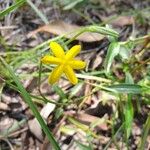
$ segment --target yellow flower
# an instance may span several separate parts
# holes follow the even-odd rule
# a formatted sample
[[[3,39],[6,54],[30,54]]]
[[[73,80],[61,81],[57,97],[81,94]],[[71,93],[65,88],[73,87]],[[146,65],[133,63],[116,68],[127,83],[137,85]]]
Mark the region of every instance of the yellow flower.
[[[58,65],[52,72],[49,77],[49,82],[50,84],[54,84],[60,77],[64,72],[66,76],[72,84],[77,84],[78,80],[75,74],[73,69],[83,69],[85,67],[86,63],[82,61],[78,60],[75,60],[74,57],[80,52],[81,48],[81,46],[80,45],[76,45],[71,48],[65,55],[65,53],[63,49],[59,44],[55,42],[51,42],[50,45],[50,47],[54,55],[54,56],[47,55],[42,58],[41,61],[46,64],[54,64]]]

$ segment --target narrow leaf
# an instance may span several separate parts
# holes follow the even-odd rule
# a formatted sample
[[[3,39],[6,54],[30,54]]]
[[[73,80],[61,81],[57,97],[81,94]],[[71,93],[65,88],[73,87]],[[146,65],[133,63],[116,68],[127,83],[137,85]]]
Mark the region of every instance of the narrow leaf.
[[[125,125],[126,137],[127,142],[128,140],[128,139],[131,133],[132,127],[133,118],[134,114],[132,100],[132,94],[128,94],[127,102],[125,108],[125,114],[124,112],[125,118]],[[128,71],[126,74],[126,83],[129,84],[134,84],[133,78],[132,77],[130,73]]]
[[[26,2],[26,0],[20,0],[18,1],[14,4],[4,10],[0,12],[0,18],[3,17],[9,13],[13,11],[17,8],[21,6],[22,4]]]
[[[34,4],[31,0],[26,0],[27,2],[36,13],[41,19],[45,24],[48,24],[49,22],[46,17]]]
[[[76,143],[80,150],[92,150],[92,147],[91,149],[90,144],[89,146],[85,145],[78,141],[76,141]]]
[[[107,86],[110,88],[113,90],[114,90],[119,93],[127,93],[138,94],[142,93],[143,89],[142,90],[142,86],[135,84],[119,84],[115,85]]]
[[[105,67],[106,73],[109,73],[110,72],[110,68],[114,59],[116,55],[118,55],[120,48],[120,44],[116,42],[114,42],[110,44],[107,52],[105,63]]]
[[[63,90],[57,85],[55,83],[52,88],[53,88],[53,89],[60,97],[60,102],[64,102],[64,103],[67,101],[67,97]]]
[[[70,93],[70,97],[68,98],[71,98],[77,94],[81,89],[82,91],[82,87],[84,83],[82,82],[80,82],[72,88]]]
[[[122,60],[126,60],[127,59],[131,56],[131,52],[130,49],[129,49],[125,46],[121,46],[120,48],[119,55],[120,55]]]
[[[150,114],[149,114],[145,124],[143,128],[143,134],[142,135],[140,144],[138,150],[144,150],[145,148],[146,140],[149,134],[150,128]]]
[[[66,125],[63,125],[59,128],[60,132],[61,132],[71,136],[71,135],[76,134],[74,133],[78,130],[77,129]]]
[[[107,35],[112,36],[118,38],[118,36],[119,34],[114,30],[110,28],[98,26],[99,25],[92,25],[90,26],[89,26],[85,28],[87,31],[99,33],[103,35]]]
[[[37,119],[41,126],[43,130],[47,136],[49,140],[53,146],[55,150],[60,150],[60,148],[58,144],[55,140],[52,134],[47,126],[44,121],[37,109],[37,108],[32,101],[32,100],[29,94],[22,85],[22,84],[18,78],[15,74],[13,70],[11,68],[1,56],[0,59],[4,65],[8,70],[12,78],[18,87],[19,90],[21,95],[27,104],[28,104],[34,115]]]
[[[72,1],[72,0],[68,3],[69,4],[65,6],[64,5],[63,10],[69,10],[73,8],[78,4],[82,2],[84,0],[80,0]]]

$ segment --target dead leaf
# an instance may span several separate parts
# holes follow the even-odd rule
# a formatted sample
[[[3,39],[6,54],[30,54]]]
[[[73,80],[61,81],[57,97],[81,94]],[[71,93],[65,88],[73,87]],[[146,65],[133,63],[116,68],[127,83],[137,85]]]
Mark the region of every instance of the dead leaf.
[[[92,69],[94,70],[98,67],[99,67],[102,62],[102,58],[101,53],[97,53],[99,54],[96,54],[94,61],[93,59]]]
[[[16,120],[12,118],[10,118],[7,116],[3,117],[1,117],[0,122],[0,133],[4,133],[2,132],[9,130],[10,127],[11,129],[11,127],[14,123],[15,121],[16,123]]]
[[[93,116],[85,113],[81,113],[79,114],[78,115],[78,119],[81,121],[88,123],[96,122],[98,120],[104,120],[104,118],[102,119],[103,118],[99,118],[95,116]],[[104,131],[108,130],[108,127],[106,123],[105,122],[101,122],[101,124],[98,124],[97,127],[98,127],[102,130],[106,130]]]
[[[51,33],[57,35],[61,35],[66,34],[68,35],[64,36],[69,39],[75,36],[77,34],[74,32],[75,33],[70,33],[71,32],[76,31],[82,28],[84,26],[79,26],[72,24],[67,23],[63,21],[57,21],[59,20],[55,21],[54,21],[48,25],[45,25],[31,32],[27,35],[29,39],[29,37],[35,37],[37,33],[42,32],[46,32]],[[88,42],[100,41],[101,40],[105,37],[104,36],[97,33],[93,33],[88,32],[84,33],[77,37],[76,39],[81,41]],[[69,34],[67,34],[68,32]]]
[[[5,111],[6,111],[10,110],[9,106],[6,104],[2,102],[0,102],[0,110]]]
[[[128,25],[132,25],[134,22],[134,18],[131,16],[120,16],[115,18],[109,22],[111,25],[123,27],[122,26]],[[108,18],[104,17],[101,17],[104,23],[106,21],[107,23]]]
[[[121,26],[130,25],[134,23],[134,18],[131,16],[121,16],[117,18],[112,21],[111,24],[114,25]]]
[[[89,124],[90,124],[99,120],[101,120],[101,123],[98,124],[97,127],[100,128],[100,129],[105,131],[108,130],[109,127],[108,126],[106,122],[106,121],[103,120],[108,120],[108,117],[106,116],[101,117],[101,118],[88,114],[83,112],[84,113],[78,113],[77,115],[75,111],[67,111],[63,113],[65,114],[64,115],[73,117],[71,116],[73,116],[78,120],[85,123],[86,125]]]
[[[31,120],[28,122],[30,131],[41,141],[43,140],[43,136],[41,127],[39,123],[35,117],[33,120]],[[53,111],[55,108],[55,104],[49,103],[47,103],[42,109],[40,113],[44,120],[46,121],[51,112],[53,112]]]
[[[91,104],[91,99],[92,95],[90,94],[92,89],[91,85],[90,84],[86,84],[85,86],[84,95],[87,95],[82,101],[79,105],[80,110],[81,108],[84,104],[85,103],[89,105]],[[87,80],[87,82],[90,82],[90,80]]]
[[[102,120],[100,119],[106,120],[103,118],[99,118],[95,116],[90,115],[85,113],[81,113],[79,114],[78,115],[78,119],[81,121],[85,122],[89,124],[98,120]],[[102,130],[106,130],[104,131],[108,130],[108,128],[107,123],[103,122],[100,123],[102,124],[98,124],[97,127],[98,127]]]

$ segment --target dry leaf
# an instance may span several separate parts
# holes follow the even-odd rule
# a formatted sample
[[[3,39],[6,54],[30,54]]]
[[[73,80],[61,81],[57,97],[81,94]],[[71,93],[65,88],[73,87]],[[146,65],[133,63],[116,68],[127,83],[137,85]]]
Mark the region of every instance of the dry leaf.
[[[78,113],[78,118],[79,120],[87,123],[91,123],[96,121],[99,120],[106,120],[103,118],[99,118],[95,116],[90,115],[85,113],[80,113],[79,115]],[[104,131],[108,130],[108,127],[106,123],[105,122],[101,122],[101,124],[97,125],[101,130],[106,130]]]
[[[31,37],[35,37],[36,34],[40,32],[46,32],[51,33],[57,35],[61,35],[66,34],[68,35],[64,36],[69,39],[75,36],[77,34],[74,32],[75,33],[69,33],[71,32],[72,32],[82,28],[84,26],[79,26],[67,23],[63,21],[55,21],[49,24],[50,25],[45,25],[31,32],[26,36]],[[97,33],[93,33],[88,32],[84,33],[77,37],[76,39],[81,41],[88,42],[100,41],[101,40],[105,37],[104,36]],[[69,34],[67,34],[68,32]]]
[[[35,117],[33,120],[31,120],[28,122],[30,131],[40,140],[42,141],[43,140],[43,136],[41,127],[39,123]],[[47,119],[50,114],[55,108],[55,104],[49,103],[47,103],[42,109],[40,113],[44,120],[48,120]]]
[[[120,26],[121,27],[126,25],[130,25],[134,23],[134,18],[131,16],[121,16],[117,17],[110,21],[110,24],[116,26]],[[104,17],[101,17],[104,22],[106,21],[107,23],[108,18]]]
[[[92,69],[94,70],[98,67],[99,67],[102,62],[102,58],[101,53],[97,53],[99,54],[96,54],[95,59],[93,61]]]
[[[6,111],[10,110],[9,106],[6,104],[2,102],[0,102],[0,110],[5,111]]]
[[[117,18],[112,21],[111,24],[118,26],[121,26],[130,25],[134,23],[134,18],[131,16],[121,16]]]
[[[4,132],[2,131],[7,130],[13,125],[14,122],[14,119],[7,117],[1,117],[0,126],[0,132]]]

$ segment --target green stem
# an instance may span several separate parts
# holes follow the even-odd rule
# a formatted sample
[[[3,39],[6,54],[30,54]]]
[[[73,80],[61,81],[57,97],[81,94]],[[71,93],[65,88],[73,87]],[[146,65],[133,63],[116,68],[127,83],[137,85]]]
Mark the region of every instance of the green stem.
[[[124,125],[125,124],[122,124],[113,136],[109,141],[103,150],[107,150],[108,149],[110,145],[117,136],[122,129]]]
[[[140,37],[132,39],[126,40],[128,41],[120,42],[120,45],[124,45],[131,42],[135,44],[139,44],[144,42],[142,41],[146,41],[145,40],[150,38],[150,34]]]

